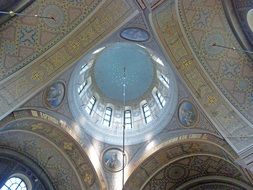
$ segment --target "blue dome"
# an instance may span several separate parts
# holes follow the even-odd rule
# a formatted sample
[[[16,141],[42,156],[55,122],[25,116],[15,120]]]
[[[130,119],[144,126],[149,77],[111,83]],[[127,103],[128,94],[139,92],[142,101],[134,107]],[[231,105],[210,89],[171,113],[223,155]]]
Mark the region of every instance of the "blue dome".
[[[129,43],[115,43],[108,47],[103,50],[97,57],[95,61],[94,70],[95,81],[97,85],[103,94],[107,97],[113,100],[122,102],[123,100],[124,67],[125,69],[126,98],[126,101],[130,101],[135,100],[143,96],[144,93],[148,90],[152,83],[154,75],[154,65],[152,59],[147,51],[143,48],[135,44]]]

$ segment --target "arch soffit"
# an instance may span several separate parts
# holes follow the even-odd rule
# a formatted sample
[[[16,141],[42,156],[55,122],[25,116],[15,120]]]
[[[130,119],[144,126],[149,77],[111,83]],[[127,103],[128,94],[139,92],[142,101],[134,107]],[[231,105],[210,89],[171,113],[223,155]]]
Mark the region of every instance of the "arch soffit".
[[[157,146],[152,150],[148,150],[146,154],[138,161],[133,159],[130,163],[134,163],[133,167],[127,169],[129,176],[126,182],[126,189],[130,189],[134,187],[140,188],[153,176],[164,167],[183,158],[191,156],[203,155],[207,155],[225,160],[227,162],[232,165],[240,171],[247,175],[247,171],[232,163],[238,158],[238,157],[229,145],[223,140],[214,135],[208,134],[190,134],[189,136],[185,135],[173,138]]]
[[[15,112],[4,119],[0,123],[0,135],[3,134],[9,134],[13,132],[18,133],[30,134],[32,136],[38,137],[38,139],[42,139],[50,144],[56,148],[61,154],[73,167],[79,175],[80,180],[85,187],[93,187],[101,189],[106,189],[106,185],[104,180],[101,174],[97,174],[90,160],[85,151],[76,141],[72,136],[62,129],[61,122],[54,117],[48,117],[42,118],[37,115],[39,117],[35,117],[32,113],[32,111],[38,112],[34,110],[26,109]],[[64,121],[64,126],[66,123]],[[6,135],[4,136],[10,136]]]
[[[238,153],[242,151],[252,143],[252,138],[251,138],[253,131],[249,122],[231,103],[227,99],[211,78],[207,73],[197,56],[195,50],[191,45],[187,36],[189,33],[185,32],[183,24],[180,15],[181,11],[179,6],[184,2],[188,5],[186,0],[185,1],[170,0],[163,3],[163,6],[160,6],[151,12],[150,19],[151,25],[166,55],[168,55],[177,70],[187,85],[191,90],[195,98],[211,120],[215,123],[220,132],[233,147],[234,150]],[[235,40],[235,44],[239,44]]]

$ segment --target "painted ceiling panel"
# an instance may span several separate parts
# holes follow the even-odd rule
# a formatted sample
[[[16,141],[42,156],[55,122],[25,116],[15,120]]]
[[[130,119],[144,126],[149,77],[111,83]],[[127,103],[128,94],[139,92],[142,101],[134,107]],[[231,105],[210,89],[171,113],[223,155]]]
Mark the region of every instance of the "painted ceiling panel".
[[[32,17],[15,17],[0,26],[0,39],[1,43],[0,60],[0,81],[11,75],[33,61],[52,47],[74,29],[91,14],[92,11],[100,4],[101,0],[87,1],[83,2],[79,1],[56,1],[50,0],[48,1],[38,0],[22,12],[23,13],[29,15],[36,15],[54,17],[54,20],[50,19],[44,19]]]

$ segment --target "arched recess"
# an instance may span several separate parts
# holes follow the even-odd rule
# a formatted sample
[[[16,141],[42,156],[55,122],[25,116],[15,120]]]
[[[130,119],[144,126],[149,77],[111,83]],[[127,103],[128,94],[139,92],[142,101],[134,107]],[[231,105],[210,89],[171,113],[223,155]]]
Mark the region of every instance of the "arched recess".
[[[81,189],[106,189],[106,185],[104,184],[104,180],[99,178],[93,166],[85,152],[77,142],[67,133],[58,126],[55,121],[54,124],[41,118],[34,118],[31,113],[32,110],[22,110],[10,115],[0,122],[0,146],[11,149],[19,154],[21,154],[35,162],[50,179],[53,185],[55,190],[74,189],[76,190]]]
[[[162,189],[173,189],[177,188],[185,183],[203,176],[221,176],[236,179],[249,187],[251,183],[247,171],[241,168],[237,165],[235,163],[237,156],[227,144],[227,143],[218,137],[208,134],[199,134],[199,138],[176,137],[176,141],[171,139],[155,148],[156,151],[154,151],[148,155],[148,157],[143,158],[141,163],[136,165],[136,166],[127,180],[125,184],[125,190],[142,189],[146,190],[156,186]],[[179,177],[175,177],[173,182],[173,177],[169,177],[168,172],[172,172],[174,166],[174,175]],[[194,136],[193,134],[187,137]],[[200,168],[196,169],[199,165]]]
[[[49,177],[34,161],[23,154],[16,151],[9,147],[0,146],[0,188],[2,188],[7,181],[11,178],[13,177],[17,177],[24,181],[28,189],[29,190],[53,190],[55,189],[52,184],[53,184]]]

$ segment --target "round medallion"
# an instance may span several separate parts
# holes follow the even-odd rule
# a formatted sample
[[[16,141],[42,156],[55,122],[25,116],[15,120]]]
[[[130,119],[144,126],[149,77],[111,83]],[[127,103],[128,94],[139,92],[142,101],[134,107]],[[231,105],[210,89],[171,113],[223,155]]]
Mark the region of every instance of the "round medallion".
[[[103,164],[106,169],[112,172],[117,172],[123,169],[123,151],[121,149],[115,148],[109,148],[111,149],[107,149],[104,153],[102,159]],[[126,154],[125,153],[125,158],[124,167],[125,167],[127,160]]]
[[[52,28],[57,28],[61,26],[63,24],[64,20],[64,14],[61,8],[56,5],[48,5],[43,11],[43,16],[52,18],[54,19],[43,19],[43,20],[46,24],[47,25]]]
[[[225,45],[225,41],[223,36],[219,33],[215,33],[208,35],[205,40],[204,42],[204,46],[205,52],[208,54],[206,55],[212,56],[216,56],[220,54],[224,51],[224,48],[219,47],[215,46],[213,46],[213,44],[220,45]]]
[[[132,41],[141,42],[147,41],[149,39],[149,35],[147,31],[143,29],[135,27],[129,27],[131,28],[127,28],[123,30],[120,34],[121,37],[128,40]]]
[[[180,105],[178,111],[178,117],[181,124],[186,127],[189,127],[194,125],[197,119],[197,112],[195,107],[191,102],[187,101],[183,101]]]
[[[186,178],[189,172],[188,173],[188,169],[183,167],[184,166],[178,165],[171,165],[173,166],[168,166],[170,167],[166,168],[165,175],[170,179],[168,180],[175,181],[181,180]]]
[[[64,98],[65,90],[64,84],[61,82],[55,82],[50,86],[46,88],[44,96],[44,100],[47,106],[49,106],[51,108],[57,108],[62,102]]]

